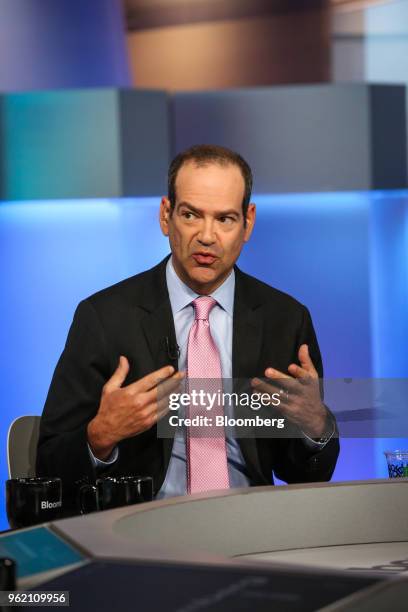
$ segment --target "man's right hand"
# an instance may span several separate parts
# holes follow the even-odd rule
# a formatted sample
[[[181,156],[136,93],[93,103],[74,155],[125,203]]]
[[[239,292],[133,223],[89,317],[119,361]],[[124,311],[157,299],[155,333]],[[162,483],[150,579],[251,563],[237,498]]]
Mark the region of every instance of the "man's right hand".
[[[119,441],[136,435],[151,428],[158,420],[168,412],[168,396],[178,388],[184,376],[184,372],[175,372],[173,366],[166,366],[125,387],[122,386],[129,371],[129,363],[126,357],[121,356],[116,370],[110,379],[104,385],[98,412],[88,425],[87,430],[88,442],[95,457],[101,460],[107,459]],[[157,391],[160,386],[160,395]]]

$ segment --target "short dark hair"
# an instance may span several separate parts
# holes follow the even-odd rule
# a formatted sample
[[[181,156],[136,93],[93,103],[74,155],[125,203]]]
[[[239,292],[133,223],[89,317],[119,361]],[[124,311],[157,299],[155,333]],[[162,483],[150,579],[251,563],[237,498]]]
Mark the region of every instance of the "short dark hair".
[[[228,148],[217,145],[209,145],[195,145],[178,154],[172,161],[169,167],[168,176],[168,197],[171,206],[171,210],[174,210],[176,199],[176,192],[175,185],[177,176],[180,169],[183,165],[189,162],[193,162],[198,166],[205,166],[214,163],[222,166],[233,165],[237,166],[240,170],[243,177],[245,186],[242,204],[242,208],[245,225],[246,221],[246,215],[251,195],[253,180],[251,168],[242,156]]]

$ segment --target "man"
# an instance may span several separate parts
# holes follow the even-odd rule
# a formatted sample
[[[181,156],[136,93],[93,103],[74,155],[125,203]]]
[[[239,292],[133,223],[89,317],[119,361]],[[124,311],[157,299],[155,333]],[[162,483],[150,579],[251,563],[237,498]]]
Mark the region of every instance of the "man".
[[[42,417],[37,462],[38,475],[60,475],[68,495],[73,495],[74,482],[84,477],[94,478],[95,474],[140,474],[153,476],[155,492],[158,498],[217,488],[272,484],[274,473],[288,483],[329,480],[334,469],[339,450],[334,419],[321,401],[319,379],[323,375],[321,357],[309,313],[306,308],[289,296],[241,272],[235,265],[243,246],[250,238],[255,222],[255,205],[250,203],[252,172],[241,156],[225,148],[214,146],[196,146],[176,156],[169,169],[168,197],[161,198],[160,227],[170,242],[171,256],[152,269],[123,281],[88,298],[78,305],[65,348],[56,368]],[[297,437],[272,439],[255,437],[238,439],[228,436],[212,446],[206,438],[199,442],[189,435],[189,427],[178,429],[174,439],[158,438],[156,425],[168,411],[166,396],[178,388],[188,368],[188,378],[209,376],[250,380],[253,390],[273,394],[277,380],[281,395],[279,411],[300,432]]]

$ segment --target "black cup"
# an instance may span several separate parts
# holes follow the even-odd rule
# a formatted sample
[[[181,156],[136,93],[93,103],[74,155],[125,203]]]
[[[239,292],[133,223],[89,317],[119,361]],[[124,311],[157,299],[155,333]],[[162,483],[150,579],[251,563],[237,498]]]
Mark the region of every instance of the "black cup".
[[[16,528],[25,527],[40,523],[51,521],[59,518],[62,510],[62,486],[60,478],[18,478],[6,480],[6,507],[8,520],[11,528]]]
[[[7,558],[0,558],[0,591],[10,591],[15,590],[16,586],[16,566],[14,560]]]
[[[78,503],[79,509],[82,514],[97,510],[104,510],[129,505],[147,502],[153,500],[153,479],[148,476],[123,476],[119,477],[111,477],[97,478],[96,485],[84,484],[79,488],[78,497]]]

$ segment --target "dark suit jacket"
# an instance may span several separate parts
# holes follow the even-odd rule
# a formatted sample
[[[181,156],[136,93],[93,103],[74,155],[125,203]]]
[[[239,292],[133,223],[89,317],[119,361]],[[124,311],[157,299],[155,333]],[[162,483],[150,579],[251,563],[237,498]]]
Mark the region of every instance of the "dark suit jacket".
[[[37,475],[60,476],[63,480],[66,495],[71,495],[74,481],[86,476],[93,479],[95,475],[87,446],[86,427],[98,410],[102,387],[117,367],[119,356],[124,354],[131,363],[126,385],[169,363],[165,338],[169,338],[170,346],[176,346],[175,330],[165,277],[166,259],[155,267],[99,292],[81,302],[77,308],[64,350],[56,367],[42,416],[37,461]],[[234,305],[232,366],[233,378],[250,378],[263,375],[267,365],[286,372],[289,364],[297,361],[298,348],[303,343],[308,343],[311,357],[321,378],[323,374],[320,353],[308,310],[291,297],[236,269],[236,279]],[[238,439],[252,485],[264,485],[273,483],[272,471],[281,479],[289,483],[330,480],[339,451],[338,439],[333,439],[319,452],[310,451],[301,439],[250,439]],[[171,455],[172,440],[158,438],[155,426],[149,430],[119,443],[119,460],[106,470],[106,474],[128,474],[153,475],[155,492],[162,486]]]

